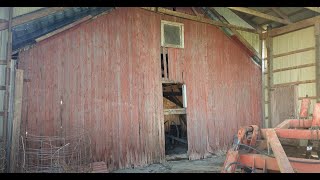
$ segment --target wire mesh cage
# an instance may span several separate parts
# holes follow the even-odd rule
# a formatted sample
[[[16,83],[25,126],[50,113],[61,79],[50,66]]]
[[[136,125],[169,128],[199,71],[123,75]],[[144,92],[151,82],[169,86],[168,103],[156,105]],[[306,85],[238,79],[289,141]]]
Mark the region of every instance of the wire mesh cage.
[[[39,173],[84,173],[92,171],[90,165],[92,154],[91,149],[91,145],[90,136],[88,132],[81,128],[77,128],[70,131],[60,132],[58,136],[39,136],[27,134],[25,137],[21,136],[20,157],[21,166],[22,172]]]

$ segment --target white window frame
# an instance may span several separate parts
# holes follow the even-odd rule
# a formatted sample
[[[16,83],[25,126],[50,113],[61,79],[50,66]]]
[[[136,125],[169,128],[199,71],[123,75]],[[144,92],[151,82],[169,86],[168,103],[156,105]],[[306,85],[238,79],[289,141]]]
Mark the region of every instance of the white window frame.
[[[184,24],[180,23],[174,22],[169,21],[161,20],[161,46],[164,47],[180,48],[184,48]],[[180,35],[181,43],[180,45],[166,44],[164,41],[164,26],[165,24],[174,26],[178,26],[180,29],[180,33],[181,31]]]

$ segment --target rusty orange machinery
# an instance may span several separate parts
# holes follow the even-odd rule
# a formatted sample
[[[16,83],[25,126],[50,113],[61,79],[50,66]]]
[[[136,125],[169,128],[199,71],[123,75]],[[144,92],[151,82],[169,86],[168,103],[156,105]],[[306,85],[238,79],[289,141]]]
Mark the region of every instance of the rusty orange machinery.
[[[312,119],[308,119],[308,111],[310,104],[310,99],[306,98],[302,100],[299,117],[298,119],[289,119],[284,121],[274,128],[262,129],[255,125],[240,128],[232,148],[227,153],[226,159],[222,168],[221,172],[228,173],[236,172],[236,170],[241,169],[241,172],[260,172],[264,173],[269,172],[294,173],[309,173],[320,172],[320,165],[319,154],[320,148],[318,148],[318,159],[287,157],[279,138],[300,139],[308,140],[306,155],[312,151],[312,143],[319,140],[320,136],[319,132],[320,120],[320,103],[316,103],[314,107]]]

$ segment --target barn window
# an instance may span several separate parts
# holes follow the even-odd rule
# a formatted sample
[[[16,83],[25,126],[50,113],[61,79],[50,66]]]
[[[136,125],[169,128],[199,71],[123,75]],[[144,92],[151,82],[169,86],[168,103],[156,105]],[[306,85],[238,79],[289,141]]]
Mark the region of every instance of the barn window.
[[[181,23],[171,22],[162,20],[161,23],[161,46],[166,47],[180,48],[184,48],[184,25]]]

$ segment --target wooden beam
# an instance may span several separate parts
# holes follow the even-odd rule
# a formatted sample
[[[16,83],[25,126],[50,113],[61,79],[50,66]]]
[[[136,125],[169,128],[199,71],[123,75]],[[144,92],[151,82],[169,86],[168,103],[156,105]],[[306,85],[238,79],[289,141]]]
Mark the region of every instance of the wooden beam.
[[[186,109],[184,108],[178,108],[176,109],[164,109],[164,115],[179,114],[186,114]]]
[[[267,54],[268,57],[267,62],[267,66],[268,72],[272,72],[270,73],[268,73],[267,77],[268,87],[273,87],[273,52],[273,42],[272,37],[268,36],[267,36],[266,42]],[[268,103],[268,117],[270,117],[267,122],[267,127],[270,128],[271,126],[272,117],[271,112],[271,103]],[[271,88],[268,88],[268,101],[271,102]],[[271,27],[268,27],[267,31],[268,35],[271,29]]]
[[[17,165],[17,159],[19,151],[19,142],[20,132],[21,116],[22,104],[23,84],[23,70],[19,69],[16,70],[15,83],[14,102],[14,113],[12,129],[12,141],[10,155],[10,172],[18,172],[16,171]]]
[[[286,120],[276,126],[275,128],[278,128],[289,129],[290,125],[290,120]]]
[[[287,15],[286,15],[281,11],[279,7],[271,7],[272,10],[278,15],[282,18],[289,23],[292,23]]]
[[[308,96],[309,99],[317,99],[317,97],[315,96]],[[302,100],[307,97],[299,97],[298,100]]]
[[[290,17],[305,11],[304,7],[303,9],[302,7],[301,9],[292,13],[288,14],[288,17]],[[263,23],[259,24],[261,26],[272,23],[272,21],[267,21],[265,22],[261,22]]]
[[[274,58],[276,58],[289,55],[303,52],[313,50],[316,48],[314,47],[308,47],[310,48],[305,48],[292,51],[284,53],[273,55]]]
[[[303,52],[313,50],[316,48],[314,47],[307,47],[309,48],[305,48],[292,51],[284,53],[282,53],[274,55],[274,58],[276,58],[289,55]],[[264,58],[264,60],[268,59],[266,58],[268,57]]]
[[[262,28],[262,27],[255,23],[251,20],[248,18],[247,18],[242,14],[239,12],[235,11],[233,12],[243,20],[253,27],[254,28],[260,33],[262,33],[262,32],[266,30]]]
[[[271,87],[272,88],[282,87],[286,86],[295,85],[303,84],[316,83],[316,80],[307,80],[303,81],[299,81],[284,83],[276,84]],[[265,89],[269,88],[269,86],[266,86]]]
[[[12,23],[12,27],[14,27],[21,24],[34,20],[39,18],[44,17],[49,15],[66,9],[70,7],[49,7],[51,8],[47,8],[24,15],[14,18],[13,17]],[[8,28],[8,24],[7,22],[4,22],[0,23],[0,31]]]
[[[309,27],[314,25],[315,23],[320,22],[320,16],[318,16],[311,18],[307,19],[285,26],[271,30],[270,35],[272,37],[278,36],[284,34],[299,30],[305,28]],[[262,36],[263,39],[267,38],[266,37],[266,33],[263,33]]]
[[[274,129],[268,129],[266,132],[267,140],[271,147],[274,155],[275,157],[281,173],[294,173],[294,171],[283,148],[280,142]]]
[[[315,25],[314,31],[315,37],[315,53],[316,75],[316,92],[317,102],[320,102],[320,24],[318,21]]]
[[[305,64],[301,65],[288,67],[286,68],[282,68],[274,70],[273,69],[273,73],[277,72],[281,72],[284,71],[297,69],[309,67],[315,66],[315,63],[308,63],[310,64]],[[266,74],[268,74],[268,72],[263,73]]]
[[[273,10],[270,9],[266,9],[268,10],[262,11],[262,13],[267,14]],[[256,16],[252,16],[248,18],[251,20],[254,20],[252,19],[256,18]]]
[[[93,16],[89,15],[85,17],[72,23],[65,26],[61,28],[47,34],[36,39],[36,42],[39,42],[43,40],[53,36],[59,33],[69,29],[82,23],[92,18],[92,17]]]
[[[241,12],[252,15],[262,18],[274,21],[274,22],[278,22],[284,24],[289,24],[291,23],[286,21],[286,20],[276,17],[266,14],[256,11],[252,9],[241,7],[227,7],[230,9]]]
[[[3,111],[5,112],[3,118],[3,136],[5,143],[6,150],[9,150],[8,139],[8,123],[9,117],[7,111],[8,113],[9,107],[10,93],[13,93],[9,91],[10,83],[10,75],[12,52],[12,33],[13,7],[9,7],[9,15],[7,27],[8,29],[8,39],[6,45],[7,45],[6,58],[6,62],[7,62],[5,70],[5,78],[4,76],[5,82],[5,90],[3,104]],[[9,152],[6,151],[6,156],[5,158],[8,162],[9,160],[9,156],[8,158]],[[6,167],[6,172],[8,171],[8,167]]]
[[[319,13],[320,13],[320,7],[303,7],[305,8],[312,11]]]
[[[162,81],[161,79],[162,84],[183,84],[183,82],[176,81],[163,78],[162,77]]]
[[[306,80],[304,81],[299,81],[284,83],[276,84],[271,87],[274,88],[286,86],[293,85],[305,84],[312,83],[316,83],[316,80]],[[266,88],[270,87],[268,86],[264,87]]]
[[[305,12],[305,10],[306,9],[302,8],[300,10],[293,12],[289,14],[288,13],[288,17],[289,17],[293,16],[302,12]],[[268,21],[264,22],[258,25],[264,26],[263,25],[269,24],[273,21]]]
[[[158,13],[168,15],[181,18],[190,20],[194,21],[208,24],[216,26],[225,27],[245,31],[254,33],[259,34],[255,29],[247,28],[230,24],[227,24],[209,19],[199,16],[190,15],[188,14],[170,10],[169,9],[161,8],[159,6],[157,14]],[[154,12],[151,8],[147,7],[142,7],[142,9],[143,9]]]
[[[261,61],[261,82],[262,80],[261,85],[261,96],[263,101],[265,101],[265,88],[264,90],[265,82],[265,77],[263,73],[264,73],[264,68],[265,64],[262,58]],[[266,128],[265,117],[265,104],[263,103],[261,103],[262,117],[261,122],[261,126],[264,128]],[[262,39],[260,35],[259,38],[259,49],[261,57],[262,57],[263,40]]]

